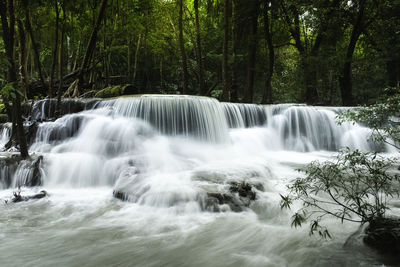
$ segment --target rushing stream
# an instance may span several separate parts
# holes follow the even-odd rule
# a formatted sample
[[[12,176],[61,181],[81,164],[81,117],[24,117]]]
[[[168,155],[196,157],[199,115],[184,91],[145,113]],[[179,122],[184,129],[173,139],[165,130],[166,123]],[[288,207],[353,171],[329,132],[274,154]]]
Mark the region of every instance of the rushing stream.
[[[46,110],[49,100],[36,103],[31,112],[32,118],[45,121],[39,124],[29,153],[44,156],[40,168],[43,184],[39,187],[22,187],[22,194],[30,194],[46,189],[50,196],[39,200],[5,204],[3,200],[9,198],[19,185],[24,184],[29,176],[22,168],[11,170],[9,166],[0,166],[0,266],[288,266],[382,266],[386,261],[362,243],[362,238],[357,236],[346,242],[347,238],[358,229],[358,225],[327,218],[325,222],[334,238],[326,241],[309,235],[307,227],[294,229],[290,225],[291,211],[279,209],[280,193],[284,195],[288,181],[302,174],[295,170],[314,160],[324,160],[333,156],[338,149],[346,146],[366,151],[378,150],[387,153],[395,152],[367,141],[370,130],[357,124],[345,123],[339,126],[334,122],[338,108],[314,107],[298,105],[272,105],[268,106],[222,103],[212,98],[181,96],[143,96],[93,102],[82,111],[66,115],[54,121],[47,121],[50,116]],[[208,193],[228,193],[230,183],[244,181],[260,186],[256,190],[257,199],[241,212],[233,212],[228,204],[219,205],[218,212],[206,205]],[[3,127],[0,136],[0,145],[4,145],[9,135],[9,128]],[[391,212],[400,214],[400,204],[395,202]],[[115,192],[122,192],[126,201],[115,198]]]

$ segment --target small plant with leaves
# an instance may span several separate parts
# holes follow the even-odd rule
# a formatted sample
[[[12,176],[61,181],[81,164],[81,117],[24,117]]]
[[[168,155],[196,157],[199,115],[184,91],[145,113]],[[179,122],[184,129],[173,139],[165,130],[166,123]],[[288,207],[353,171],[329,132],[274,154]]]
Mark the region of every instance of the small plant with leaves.
[[[346,121],[351,121],[360,123],[369,127],[374,131],[370,138],[374,141],[388,144],[400,150],[400,87],[396,87],[394,88],[387,88],[385,91],[388,97],[386,97],[374,105],[370,106],[366,106],[354,109],[350,109],[338,115],[338,122],[342,123]]]
[[[24,96],[22,92],[20,90],[16,89],[14,83],[8,82],[1,77],[0,78],[0,83],[1,87],[0,94],[6,99],[14,99],[16,98],[16,94],[18,94],[23,97]]]
[[[323,217],[328,216],[332,216],[340,219],[342,223],[346,221],[356,222],[362,224],[378,218],[383,218],[388,210],[387,202],[389,198],[399,196],[400,175],[392,169],[397,160],[382,157],[374,153],[364,153],[357,150],[353,151],[347,149],[340,152],[334,160],[325,162],[314,161],[303,170],[307,176],[295,179],[288,187],[290,193],[285,196],[281,195],[281,208],[291,208],[294,201],[302,201],[302,207],[292,216],[292,226],[297,227],[302,225],[307,221],[311,221],[310,226],[310,234],[318,233],[321,237],[330,237],[328,229],[320,224]]]

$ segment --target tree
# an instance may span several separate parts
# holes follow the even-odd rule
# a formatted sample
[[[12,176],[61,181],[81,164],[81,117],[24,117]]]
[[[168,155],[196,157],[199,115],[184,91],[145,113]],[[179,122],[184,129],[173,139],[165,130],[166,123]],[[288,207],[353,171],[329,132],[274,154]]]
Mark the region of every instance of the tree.
[[[224,13],[223,17],[224,21],[223,26],[224,37],[223,38],[223,47],[222,68],[222,95],[221,97],[222,101],[229,101],[229,90],[229,84],[228,79],[229,81],[228,62],[228,56],[229,50],[228,52],[229,31],[229,16],[228,12],[229,8],[229,0],[224,0]]]
[[[99,29],[100,29],[103,18],[107,4],[107,0],[102,0],[99,12],[92,31],[83,59],[81,66],[77,75],[77,78],[74,83],[73,82],[67,92],[73,92],[73,96],[78,96],[82,87],[84,83],[84,74],[86,73],[88,66],[89,68],[89,63],[93,55],[96,46],[97,36]]]
[[[56,13],[55,32],[55,40],[54,44],[52,61],[50,75],[49,88],[48,92],[48,96],[51,98],[53,95],[53,82],[54,74],[56,63],[58,47],[59,36],[58,38],[59,30],[59,12],[58,1],[56,0],[54,0],[54,5]]]
[[[184,5],[183,0],[178,0],[179,2],[179,46],[181,55],[182,65],[182,72],[183,84],[182,93],[187,95],[188,91],[188,79],[189,77],[188,72],[187,61],[184,43],[183,30],[183,13]]]
[[[331,1],[327,0],[325,1],[319,1],[314,5],[310,5],[309,2],[304,7],[301,1],[281,1],[281,9],[290,32],[295,43],[294,44],[300,55],[300,65],[303,71],[303,79],[305,87],[305,95],[304,99],[306,103],[314,104],[318,101],[316,64],[315,60],[318,56],[322,44],[325,39],[332,19],[336,14],[337,9],[340,3],[340,0]],[[306,21],[300,18],[308,13],[312,14],[309,20],[309,25],[305,25]],[[287,2],[289,2],[289,7],[287,7]]]
[[[360,36],[374,20],[375,16],[368,18],[366,14],[368,1],[364,0],[360,0],[353,3],[352,9],[356,10],[355,13],[355,18],[352,24],[352,29],[350,39],[347,47],[345,59],[343,66],[342,73],[339,79],[343,105],[347,106],[351,106],[355,104],[353,93],[352,78],[351,79],[352,62],[353,56],[356,46],[358,40]]]
[[[31,23],[30,13],[30,9],[28,5],[28,1],[22,1],[23,3],[23,7],[25,15],[25,27],[29,34],[31,42],[34,55],[34,57],[37,67],[40,81],[44,89],[45,87],[46,89],[46,84],[44,78],[42,66],[40,59],[40,54],[37,43],[36,42],[35,37]]]
[[[231,1],[232,5],[232,16],[231,14],[232,20],[232,26],[231,30],[232,38],[232,52],[231,83],[231,93],[230,97],[232,102],[237,102],[238,100],[238,94],[237,73],[237,28],[236,23],[237,25],[236,17],[237,19],[236,12],[236,1],[238,0],[233,0]]]
[[[269,10],[273,8],[274,1],[270,0],[264,0],[264,30],[265,38],[268,48],[268,69],[265,80],[265,90],[263,94],[262,103],[272,103],[272,78],[274,71],[275,54],[272,37],[273,21],[269,16]]]
[[[305,177],[297,178],[288,185],[289,195],[282,197],[281,208],[290,208],[294,201],[301,201],[302,207],[292,216],[292,226],[301,226],[306,220],[311,220],[310,227],[310,233],[318,232],[322,237],[330,236],[328,230],[320,224],[323,216],[332,216],[344,221],[356,222],[361,224],[370,223],[385,218],[388,207],[387,202],[389,198],[400,196],[400,175],[392,170],[399,160],[395,158],[384,158],[376,153],[353,151],[347,148],[339,153],[334,160],[323,162],[313,162],[304,168]],[[385,142],[397,147],[400,140],[400,123],[393,116],[399,116],[400,88],[389,89],[393,95],[371,107],[365,107],[355,111],[351,110],[341,115],[341,122],[346,119],[361,122],[368,122],[374,130],[373,140]]]
[[[257,48],[257,38],[258,18],[259,14],[258,11],[260,3],[259,0],[251,0],[249,10],[248,9],[249,15],[249,31],[247,49],[247,60],[246,79],[246,83],[244,97],[244,101],[247,103],[252,103],[254,96],[254,82],[255,68]]]
[[[7,73],[7,83],[2,90],[3,101],[4,103],[8,102],[10,97],[12,100],[12,112],[8,112],[12,115],[13,126],[12,133],[17,133],[16,134],[20,150],[21,157],[25,158],[29,157],[25,134],[24,132],[21,111],[21,97],[22,93],[16,88],[17,82],[16,66],[14,57],[15,43],[15,17],[13,0],[0,0],[0,14],[3,34],[2,35],[5,46],[8,66]],[[14,134],[10,138],[14,138]]]
[[[202,55],[201,41],[200,32],[199,11],[199,0],[194,0],[193,5],[194,5],[195,15],[195,22],[196,42],[196,49],[197,53],[196,54],[198,70],[199,82],[199,91],[200,95],[205,95],[206,93],[206,89],[204,73],[204,69]]]

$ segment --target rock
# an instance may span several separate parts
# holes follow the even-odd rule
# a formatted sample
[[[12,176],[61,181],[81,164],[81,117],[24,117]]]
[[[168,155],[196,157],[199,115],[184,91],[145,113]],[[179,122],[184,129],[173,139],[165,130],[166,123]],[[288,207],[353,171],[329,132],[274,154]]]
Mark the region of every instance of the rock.
[[[207,193],[206,199],[205,200],[203,209],[215,212],[220,212],[221,210],[220,205],[228,205],[232,211],[236,212],[240,212],[243,211],[245,205],[242,202],[231,195],[222,193]]]
[[[231,182],[230,189],[229,187],[230,192],[237,193],[238,193],[239,196],[243,198],[247,198],[250,200],[255,200],[256,198],[256,194],[254,190],[253,192],[253,187],[257,187],[244,181],[240,183],[236,182]],[[263,189],[263,186],[260,184],[259,186],[258,184],[258,188]]]
[[[22,105],[23,116],[27,118],[32,121],[42,122],[43,121],[51,121],[56,119],[56,115],[57,99],[43,99],[38,101],[26,103]],[[99,99],[71,99],[65,98],[61,100],[60,108],[60,112],[59,116],[76,113],[89,109],[93,108],[99,101]]]
[[[0,158],[0,170],[2,175],[0,177],[0,185],[1,183],[3,188],[7,188],[11,186],[12,181],[17,168],[18,168],[19,163],[21,160],[19,156],[13,154],[9,154],[9,155],[1,157]]]
[[[9,119],[7,115],[8,114],[0,114],[0,123],[5,123],[9,121]]]
[[[43,159],[43,157],[44,156],[40,155],[32,162],[31,167],[33,170],[32,175],[30,181],[28,179],[28,183],[26,183],[26,185],[31,186],[38,186],[42,185],[42,182],[40,169],[40,165]]]
[[[33,155],[26,159],[22,159],[19,155],[12,153],[8,154],[3,154],[0,158],[0,171],[3,175],[0,176],[0,182],[3,188],[7,188],[12,185],[17,186],[30,186],[28,187],[38,186],[42,184],[42,180],[40,168],[41,168],[41,163],[44,157],[40,155]]]
[[[35,140],[37,131],[38,129],[38,123],[34,121],[27,122],[29,123],[24,124],[24,129],[26,137],[27,143],[28,145],[32,145]]]
[[[15,192],[13,193],[14,197],[11,200],[12,203],[16,203],[20,202],[27,201],[35,199],[40,199],[45,197],[49,194],[44,190],[43,190],[38,193],[33,195],[26,196],[22,196],[19,191],[18,193]],[[6,202],[7,204],[7,201]]]
[[[94,96],[100,98],[105,98],[116,97],[124,95],[128,95],[137,94],[138,92],[137,88],[135,86],[128,84],[126,85],[119,85],[108,87],[98,91]]]
[[[369,224],[365,231],[364,243],[371,247],[376,249],[380,252],[384,254],[395,255],[400,255],[400,219],[396,218],[378,218],[369,222]]]
[[[120,191],[115,190],[114,189],[113,194],[114,197],[123,201],[127,201],[128,200],[128,196],[124,193]]]

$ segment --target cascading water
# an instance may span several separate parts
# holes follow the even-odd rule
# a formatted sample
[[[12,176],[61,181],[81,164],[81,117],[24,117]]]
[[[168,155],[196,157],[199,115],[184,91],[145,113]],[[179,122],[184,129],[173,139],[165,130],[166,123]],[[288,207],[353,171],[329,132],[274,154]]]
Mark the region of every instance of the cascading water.
[[[39,167],[43,184],[40,188],[22,188],[23,193],[36,192],[44,186],[51,196],[45,199],[12,205],[0,204],[0,237],[0,266],[51,266],[58,263],[67,266],[144,266],[341,266],[374,265],[380,263],[380,258],[359,242],[341,246],[357,226],[349,223],[337,227],[335,219],[327,222],[336,238],[326,242],[308,237],[307,230],[291,229],[290,224],[290,213],[279,209],[279,193],[285,193],[286,182],[300,175],[295,169],[313,160],[330,158],[339,148],[347,146],[367,151],[377,149],[376,145],[367,141],[371,130],[356,124],[345,123],[339,126],[334,122],[338,109],[295,105],[260,105],[221,103],[212,98],[183,96],[148,96],[91,102],[90,106],[79,105],[78,113],[68,114],[54,121],[47,121],[54,114],[36,111],[34,118],[46,121],[39,124],[30,150],[31,154],[44,155]],[[5,198],[12,194],[12,187],[31,179],[32,173],[23,172],[24,165],[11,169],[0,165],[0,197]],[[229,195],[231,183],[244,181],[252,184],[258,198],[249,205],[236,195]],[[4,141],[10,133],[3,130]],[[217,203],[221,198],[230,199],[223,203]],[[235,209],[244,211],[235,214]],[[119,201],[115,197],[127,200]]]

